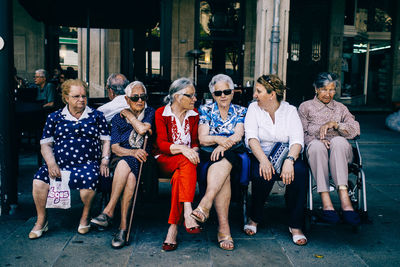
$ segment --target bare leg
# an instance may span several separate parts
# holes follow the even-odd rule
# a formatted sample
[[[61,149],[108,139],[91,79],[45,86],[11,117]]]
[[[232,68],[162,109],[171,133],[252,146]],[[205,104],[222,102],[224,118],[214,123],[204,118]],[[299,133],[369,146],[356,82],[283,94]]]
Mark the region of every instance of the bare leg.
[[[339,188],[338,193],[341,203],[342,210],[347,211],[352,211],[354,210],[350,199],[348,193],[347,189],[340,189]]]
[[[199,225],[197,223],[190,215],[191,214],[193,210],[192,209],[192,203],[190,202],[184,202],[184,216],[185,224],[187,228],[198,227]]]
[[[131,172],[128,177],[127,180],[122,199],[121,204],[121,215],[120,230],[127,230],[127,217],[129,208],[131,205],[132,198],[134,193],[136,181],[136,179],[135,175]]]
[[[218,218],[219,226],[218,232],[226,236],[230,236],[231,235],[230,231],[229,220],[228,221],[229,215],[229,208],[231,197],[231,193],[230,176],[228,175],[223,186],[216,196],[215,199],[214,203]],[[233,243],[229,241],[226,242],[221,242],[221,246],[226,249],[231,249],[234,247]]]
[[[111,196],[109,201],[106,207],[104,208],[103,213],[107,214],[109,217],[113,217],[115,208],[118,201],[122,192],[126,186],[128,178],[128,177],[131,172],[130,168],[126,161],[122,160],[117,164],[114,175],[113,179]]]
[[[91,205],[94,197],[96,193],[94,190],[86,189],[81,189],[80,192],[80,196],[82,201],[84,205],[82,213],[82,216],[80,220],[80,224],[84,226],[88,225],[88,221],[90,212]]]
[[[171,224],[168,230],[167,236],[164,242],[167,243],[173,244],[177,244],[176,238],[178,233],[178,225],[176,224]]]
[[[49,187],[49,184],[37,179],[33,179],[33,188],[32,193],[37,213],[37,220],[35,225],[32,230],[33,231],[39,230],[42,229],[46,221],[46,204]]]
[[[208,170],[207,177],[207,187],[206,192],[199,204],[199,206],[204,208],[208,210],[210,209],[216,197],[220,192],[225,184],[227,179],[229,179],[232,166],[230,162],[226,159],[222,159],[222,160],[210,166]],[[201,217],[201,214],[195,214],[200,217]],[[229,193],[229,199],[230,197],[230,191]],[[229,202],[228,205],[229,207]]]
[[[320,194],[323,206],[323,210],[334,210],[334,209],[330,196],[329,192],[320,192]]]

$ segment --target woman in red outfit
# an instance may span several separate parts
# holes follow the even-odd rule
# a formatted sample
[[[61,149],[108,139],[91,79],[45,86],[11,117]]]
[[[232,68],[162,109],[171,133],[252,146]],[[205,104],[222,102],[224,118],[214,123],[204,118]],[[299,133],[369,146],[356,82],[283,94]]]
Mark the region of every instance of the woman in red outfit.
[[[176,250],[177,246],[177,240],[178,226],[183,220],[187,233],[200,233],[200,227],[191,216],[192,208],[191,204],[193,200],[195,192],[197,176],[196,167],[200,161],[198,152],[199,148],[198,135],[198,130],[199,116],[197,111],[194,107],[196,96],[194,85],[188,78],[181,78],[174,81],[169,88],[169,93],[165,100],[169,104],[158,109],[155,114],[156,134],[156,147],[155,158],[156,158],[161,170],[167,174],[172,174],[171,207],[168,223],[170,224],[167,235],[162,247],[166,251]]]

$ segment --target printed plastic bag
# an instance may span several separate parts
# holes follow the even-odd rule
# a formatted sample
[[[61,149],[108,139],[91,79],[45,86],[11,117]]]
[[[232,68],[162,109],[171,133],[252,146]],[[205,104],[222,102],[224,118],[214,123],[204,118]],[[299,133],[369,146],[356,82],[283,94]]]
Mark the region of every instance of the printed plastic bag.
[[[48,195],[47,197],[46,208],[50,208],[69,209],[71,206],[71,202],[70,189],[68,185],[70,177],[70,171],[61,171],[61,180],[57,179],[50,179],[50,185]]]

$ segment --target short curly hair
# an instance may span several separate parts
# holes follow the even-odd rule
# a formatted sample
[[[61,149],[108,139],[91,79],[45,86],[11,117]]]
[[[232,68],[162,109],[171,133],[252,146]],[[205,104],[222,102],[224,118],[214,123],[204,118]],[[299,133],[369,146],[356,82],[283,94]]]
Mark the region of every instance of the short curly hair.
[[[80,86],[84,88],[87,95],[88,93],[88,86],[86,83],[79,79],[68,79],[61,85],[62,91],[62,100],[64,104],[67,104],[66,99],[67,96],[69,95],[71,86]]]

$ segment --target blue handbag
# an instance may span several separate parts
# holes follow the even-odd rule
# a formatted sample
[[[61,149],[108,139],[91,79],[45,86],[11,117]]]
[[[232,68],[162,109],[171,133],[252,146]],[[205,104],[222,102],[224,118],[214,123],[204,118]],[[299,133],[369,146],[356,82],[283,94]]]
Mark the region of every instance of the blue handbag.
[[[268,157],[269,161],[270,161],[274,168],[276,173],[280,173],[282,165],[287,156],[289,152],[289,145],[290,144],[286,143],[277,142],[272,149]]]

